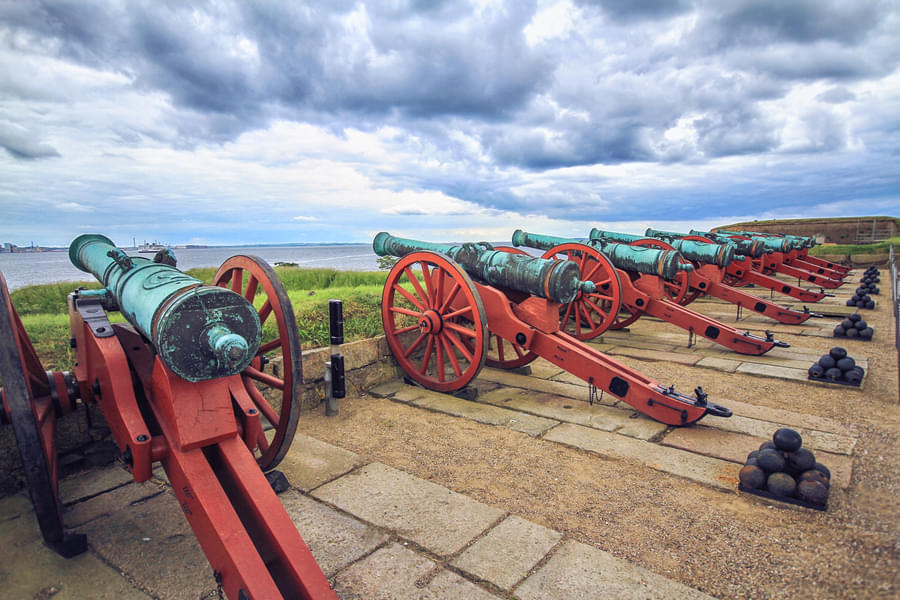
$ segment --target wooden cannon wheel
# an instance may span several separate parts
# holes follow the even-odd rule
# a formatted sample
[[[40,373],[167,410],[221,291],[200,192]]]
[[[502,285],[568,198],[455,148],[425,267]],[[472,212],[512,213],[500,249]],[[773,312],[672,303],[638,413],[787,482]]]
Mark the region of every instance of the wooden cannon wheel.
[[[615,267],[603,253],[588,245],[579,243],[564,243],[546,251],[542,257],[546,259],[571,260],[579,265],[582,280],[593,281],[597,287],[596,293],[587,294],[579,292],[574,301],[564,306],[561,312],[561,329],[580,340],[588,340],[598,336],[611,327],[620,309],[622,300],[620,282]]]
[[[455,391],[465,386],[477,375],[486,360],[488,335],[487,320],[481,300],[468,274],[454,261],[438,253],[427,251],[417,251],[402,257],[390,271],[382,294],[382,319],[387,341],[396,360],[409,377],[427,388],[444,392]]]
[[[664,291],[668,300],[677,304],[686,305],[694,301],[697,297],[701,296],[704,292],[689,287],[689,273],[685,271],[679,271],[673,281],[664,280]],[[653,238],[644,238],[630,243],[630,245],[665,250],[676,251],[674,247],[667,243],[661,240]],[[681,257],[682,264],[693,264],[683,257]]]
[[[539,355],[526,349],[513,341],[507,340],[490,331],[486,360],[486,364],[491,367],[505,369],[512,369],[527,365],[536,359]],[[532,256],[519,248],[507,246],[495,246],[494,250],[526,256]]]
[[[11,302],[5,279],[0,272],[0,377],[3,385],[0,397],[0,413],[5,413],[13,428],[33,506],[45,543],[66,558],[85,552],[87,545],[85,535],[64,532],[58,490],[57,467],[57,454],[55,438],[55,410],[51,397],[51,385],[34,348]]]
[[[295,316],[286,290],[272,268],[260,257],[239,255],[226,259],[212,280],[214,285],[231,289],[256,306],[265,339],[268,333],[276,336],[270,341],[262,343],[250,365],[240,374],[245,388],[262,415],[272,426],[271,431],[260,433],[256,458],[261,469],[269,470],[277,466],[290,448],[298,423],[300,411],[302,374],[301,349]],[[264,366],[268,361],[267,354],[282,356],[282,368],[275,374],[264,373]]]

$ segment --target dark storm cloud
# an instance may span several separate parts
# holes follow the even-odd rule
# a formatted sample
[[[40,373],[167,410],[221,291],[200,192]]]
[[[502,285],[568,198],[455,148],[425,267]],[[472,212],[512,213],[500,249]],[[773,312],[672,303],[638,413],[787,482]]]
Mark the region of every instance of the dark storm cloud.
[[[688,0],[577,0],[576,5],[599,8],[613,19],[629,22],[644,19],[658,20],[681,14],[691,9],[693,3]]]
[[[35,134],[18,125],[5,121],[0,120],[0,146],[16,159],[29,160],[61,156],[56,149],[36,139]]]

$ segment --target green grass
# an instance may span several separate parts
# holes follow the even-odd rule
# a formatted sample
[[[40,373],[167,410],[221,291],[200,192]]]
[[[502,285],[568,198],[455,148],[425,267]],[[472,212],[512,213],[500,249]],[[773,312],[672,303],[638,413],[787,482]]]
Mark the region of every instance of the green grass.
[[[880,242],[871,244],[851,245],[833,244],[815,246],[809,250],[809,254],[817,256],[828,255],[845,255],[868,254],[885,254],[889,252],[889,248],[892,243],[895,247],[895,250],[900,249],[900,235]]]
[[[302,269],[294,267],[277,267],[276,272],[284,284],[294,309],[301,345],[305,349],[330,345],[328,300],[334,298],[343,300],[344,330],[346,342],[373,337],[383,333],[380,312],[381,294],[388,272],[357,272],[326,269]],[[68,282],[24,287],[10,294],[13,304],[46,370],[72,370],[76,354],[69,346],[70,333],[66,302],[66,296],[78,287],[101,288],[98,282]],[[217,269],[189,269],[188,274],[210,283]],[[270,317],[265,324],[262,335],[264,342],[276,338],[274,319]],[[119,313],[110,313],[110,320],[114,322],[124,320]],[[258,296],[255,302],[258,308],[265,298]]]

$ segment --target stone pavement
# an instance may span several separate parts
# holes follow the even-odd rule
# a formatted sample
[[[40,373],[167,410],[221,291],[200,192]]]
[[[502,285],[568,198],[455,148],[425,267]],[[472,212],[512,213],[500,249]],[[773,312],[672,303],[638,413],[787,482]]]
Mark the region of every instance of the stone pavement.
[[[546,528],[378,462],[365,464],[357,455],[299,434],[281,468],[293,486],[279,497],[340,598],[374,600],[433,599],[596,599],[701,599],[709,596]],[[217,597],[212,573],[160,469],[150,481],[138,484],[118,465],[81,473],[60,483],[67,526],[88,535],[89,551],[75,558],[64,560],[42,545],[30,502],[21,494],[0,499],[0,545],[4,550],[0,570],[0,586],[4,598],[24,599],[189,599]]]

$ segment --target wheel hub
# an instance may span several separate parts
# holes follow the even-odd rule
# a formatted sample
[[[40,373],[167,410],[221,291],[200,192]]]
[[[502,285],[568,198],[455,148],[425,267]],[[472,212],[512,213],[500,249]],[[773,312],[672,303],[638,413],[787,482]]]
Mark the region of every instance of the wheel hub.
[[[438,334],[442,329],[442,319],[439,313],[433,309],[427,309],[419,318],[418,326],[423,333]]]

